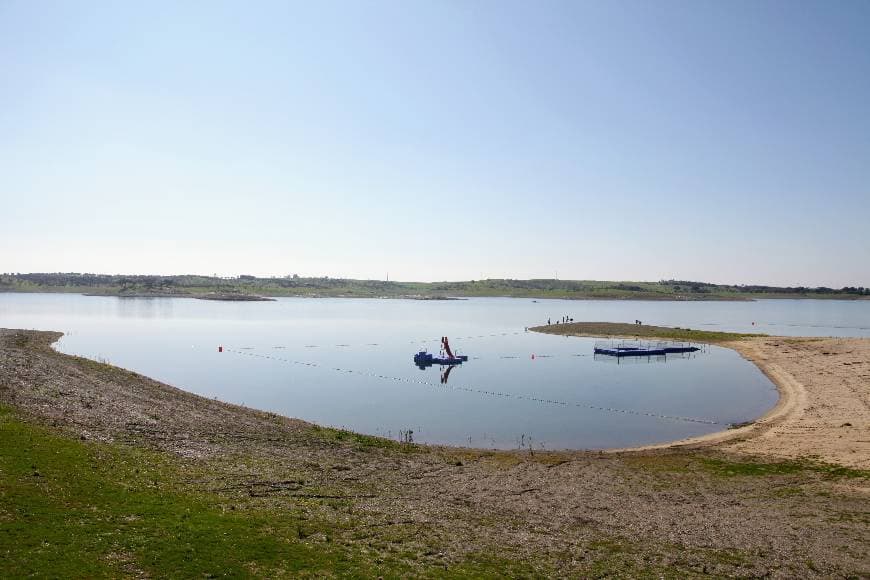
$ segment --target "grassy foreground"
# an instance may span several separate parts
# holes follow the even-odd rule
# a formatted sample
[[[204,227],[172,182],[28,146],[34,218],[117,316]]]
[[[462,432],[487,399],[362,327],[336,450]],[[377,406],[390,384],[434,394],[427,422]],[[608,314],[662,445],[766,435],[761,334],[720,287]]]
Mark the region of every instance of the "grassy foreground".
[[[215,474],[174,457],[137,447],[75,440],[21,418],[13,409],[0,405],[0,577],[219,577],[298,577],[302,576],[383,577],[429,576],[444,577],[559,576],[558,569],[480,553],[453,567],[418,568],[407,563],[415,557],[403,552],[396,558],[331,540],[332,534],[345,534],[356,522],[316,521],[289,505],[262,504],[195,489],[196,478]],[[635,456],[626,458],[629,468],[654,475],[659,485],[673,478],[697,477],[770,479],[777,484],[771,500],[805,496],[802,484],[818,477],[836,482],[855,478],[866,480],[868,472],[803,462],[764,463],[735,461],[688,455],[656,457]],[[673,569],[651,560],[643,567],[633,562],[642,548],[614,537],[602,536],[587,540],[584,551],[594,556],[585,571],[594,577],[611,574],[663,578],[692,577],[696,571],[677,558]],[[708,560],[710,569],[746,566],[751,556],[734,550],[695,550],[694,557]],[[325,437],[346,437],[329,429]]]
[[[212,478],[218,474],[207,466],[192,465],[168,454],[122,445],[78,441],[21,418],[10,407],[0,404],[0,578],[30,577],[217,577],[405,577],[422,573],[407,564],[408,553],[394,559],[376,550],[367,550],[362,543],[354,547],[332,541],[333,534],[344,534],[356,523],[349,518],[342,522],[313,519],[291,505],[278,506],[246,498],[196,489],[197,477]],[[499,571],[521,574],[532,572],[524,563],[500,559],[497,555],[476,554],[457,566],[436,568],[438,576],[472,577],[489,576]],[[350,438],[363,447],[370,445],[369,438],[323,429],[325,437]]]
[[[19,420],[8,407],[0,407],[0,578],[34,575],[52,577],[111,577],[146,574],[153,577],[242,576],[253,573],[272,577],[301,573],[314,574],[320,572],[373,574],[365,560],[355,559],[340,549],[309,543],[303,539],[317,530],[289,511],[279,518],[267,512],[229,510],[207,494],[195,493],[181,485],[185,477],[183,466],[164,455],[124,446],[86,443],[51,434],[47,429]]]

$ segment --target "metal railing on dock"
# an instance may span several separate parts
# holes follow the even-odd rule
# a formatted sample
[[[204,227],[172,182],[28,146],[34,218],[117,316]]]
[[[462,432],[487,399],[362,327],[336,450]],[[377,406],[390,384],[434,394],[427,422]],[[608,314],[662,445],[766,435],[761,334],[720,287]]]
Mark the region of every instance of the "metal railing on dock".
[[[663,357],[669,355],[685,355],[699,351],[703,348],[686,342],[629,340],[623,339],[612,339],[595,341],[593,352],[596,358],[600,356],[612,357],[617,359],[626,358],[640,358]]]

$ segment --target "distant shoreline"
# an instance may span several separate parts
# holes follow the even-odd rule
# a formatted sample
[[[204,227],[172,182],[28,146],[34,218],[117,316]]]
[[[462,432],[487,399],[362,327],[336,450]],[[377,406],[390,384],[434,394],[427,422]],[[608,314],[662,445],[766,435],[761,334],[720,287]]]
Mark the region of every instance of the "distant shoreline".
[[[442,296],[434,295],[378,295],[339,293],[318,293],[266,294],[245,294],[223,293],[218,298],[208,294],[173,292],[97,292],[80,289],[42,288],[38,289],[0,288],[0,294],[75,294],[92,297],[139,298],[178,298],[223,301],[274,301],[278,298],[351,298],[395,300],[448,301],[460,301],[475,298],[508,298],[522,300],[612,301],[641,302],[751,302],[763,300],[790,300],[861,301],[870,300],[869,296],[831,295],[771,295],[748,297],[731,297],[717,296],[695,297],[689,298],[645,295],[629,296],[611,296],[589,295],[565,296],[497,294],[459,294]]]
[[[138,297],[162,297],[227,295],[257,296],[262,298],[297,297],[435,299],[456,299],[478,297],[504,297],[527,299],[685,301],[750,301],[758,299],[832,299],[855,300],[870,299],[870,288],[849,286],[838,289],[823,287],[784,287],[753,285],[727,285],[693,281],[663,280],[655,282],[545,279],[491,279],[432,282],[406,282],[383,280],[288,276],[263,278],[247,275],[229,278],[193,275],[113,275],[70,273],[31,273],[27,274],[0,274],[0,292],[55,292]]]

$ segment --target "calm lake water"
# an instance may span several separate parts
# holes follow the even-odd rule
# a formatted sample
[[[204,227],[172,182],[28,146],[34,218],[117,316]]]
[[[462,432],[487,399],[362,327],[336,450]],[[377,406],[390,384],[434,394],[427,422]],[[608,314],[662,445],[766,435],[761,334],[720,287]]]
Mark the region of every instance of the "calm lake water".
[[[57,347],[63,352],[104,360],[199,394],[333,426],[395,438],[410,429],[416,442],[514,449],[531,441],[535,448],[609,448],[661,442],[722,430],[728,424],[754,419],[776,404],[776,389],[757,368],[732,351],[714,346],[692,356],[616,362],[592,356],[594,339],[551,336],[525,332],[525,328],[567,315],[579,320],[634,322],[708,329],[813,336],[870,336],[870,302],[840,301],[676,302],[574,301],[494,298],[448,301],[286,298],[271,302],[217,302],[186,299],[124,299],[52,294],[0,294],[0,327],[65,331]],[[413,353],[424,348],[437,353],[442,335],[471,360],[443,378],[441,366],[419,370],[411,361]]]

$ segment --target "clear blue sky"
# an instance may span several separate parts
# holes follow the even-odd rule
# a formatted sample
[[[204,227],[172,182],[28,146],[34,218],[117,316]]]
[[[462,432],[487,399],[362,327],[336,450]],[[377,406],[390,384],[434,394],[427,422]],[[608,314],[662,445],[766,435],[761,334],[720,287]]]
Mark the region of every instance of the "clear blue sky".
[[[641,2],[368,1],[326,2],[0,2],[0,271],[72,271],[142,273],[298,274],[415,280],[542,277],[651,280],[673,277],[717,282],[870,286],[870,2],[727,1]]]

